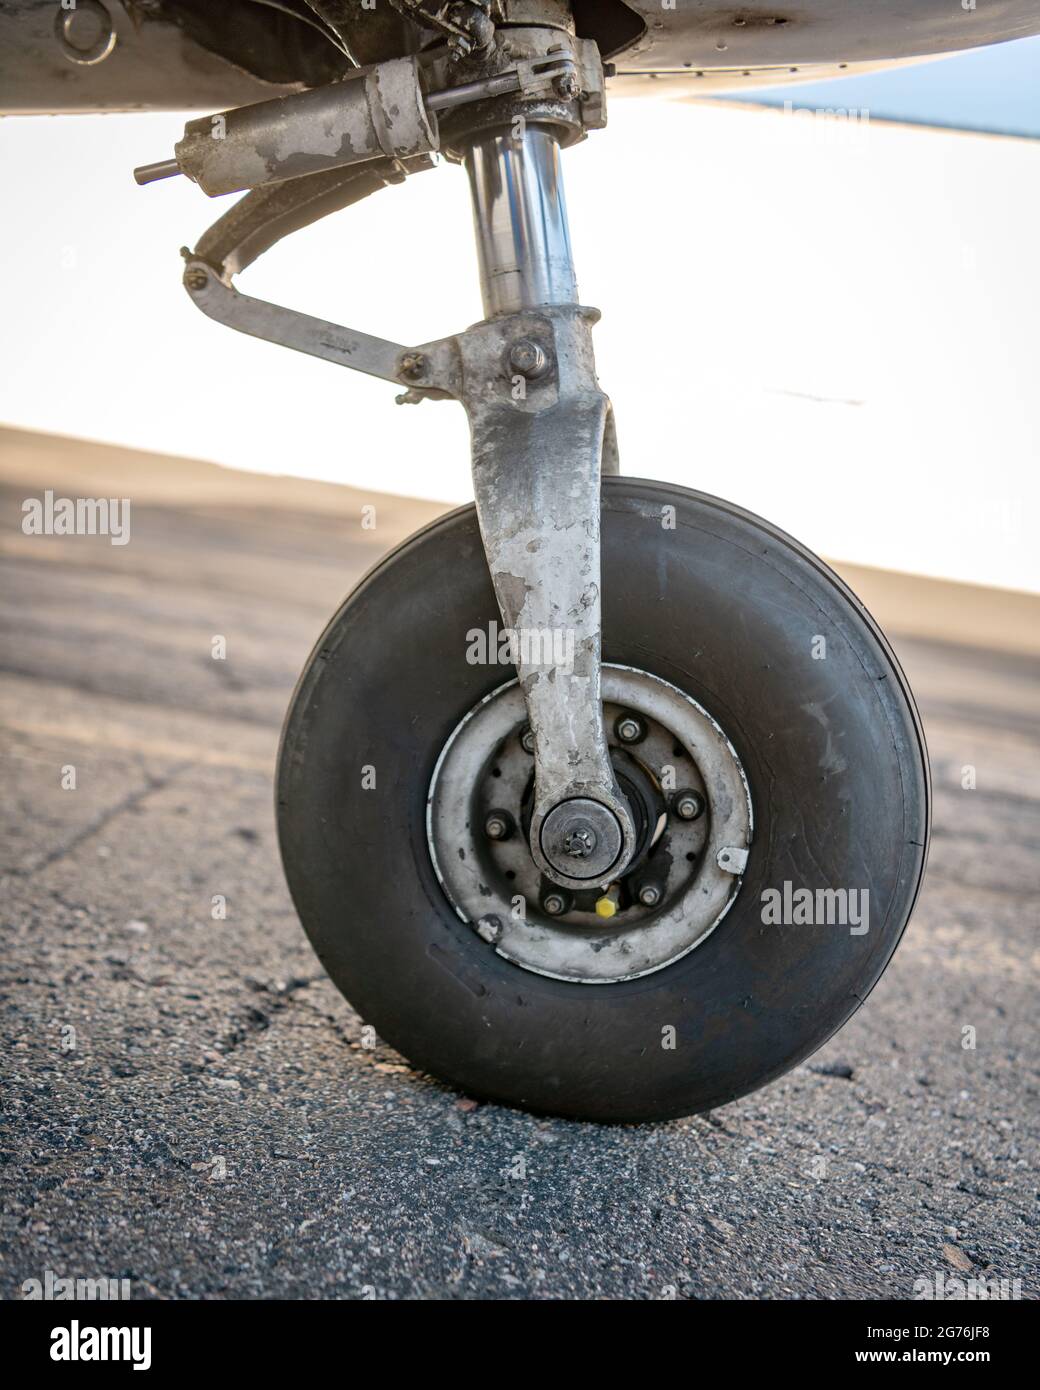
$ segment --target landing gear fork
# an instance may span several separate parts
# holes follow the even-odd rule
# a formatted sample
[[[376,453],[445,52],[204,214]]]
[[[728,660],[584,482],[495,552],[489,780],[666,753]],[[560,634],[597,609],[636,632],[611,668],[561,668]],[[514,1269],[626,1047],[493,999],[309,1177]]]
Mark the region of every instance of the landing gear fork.
[[[540,122],[544,93],[531,97],[533,120],[510,102],[508,129],[482,129],[467,145],[464,156],[471,192],[486,319],[456,336],[410,349],[244,296],[229,283],[243,256],[215,255],[204,243],[186,258],[184,284],[200,310],[229,326],[405,385],[404,401],[451,397],[464,404],[471,427],[474,489],[482,539],[502,619],[514,638],[518,675],[534,740],[535,794],[530,830],[531,854],[546,877],[563,888],[605,886],[622,875],[636,848],[633,814],[612,770],[602,712],[601,645],[600,483],[602,474],[619,472],[611,403],[596,381],[591,330],[600,313],[579,304],[560,167],[559,117]],[[602,68],[590,85],[602,90]],[[575,95],[574,74],[568,69],[569,92]],[[424,158],[413,152],[399,165]]]

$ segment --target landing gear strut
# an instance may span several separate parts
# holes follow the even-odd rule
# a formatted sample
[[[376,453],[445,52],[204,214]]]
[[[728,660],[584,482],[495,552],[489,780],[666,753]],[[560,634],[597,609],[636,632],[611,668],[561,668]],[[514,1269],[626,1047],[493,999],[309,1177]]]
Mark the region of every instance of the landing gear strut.
[[[900,939],[923,872],[928,816],[927,766],[919,723],[899,667],[874,623],[834,575],[788,537],[748,514],[697,492],[620,479],[611,405],[595,377],[591,330],[599,313],[579,305],[560,172],[561,148],[604,122],[603,70],[594,47],[563,27],[520,24],[481,34],[481,56],[396,60],[329,89],[227,114],[231,145],[215,154],[190,127],[174,165],[148,166],[144,179],[182,171],[206,186],[254,188],[186,256],[185,287],[205,314],[236,329],[397,382],[400,402],[458,399],[470,418],[475,505],[435,523],[385,559],[350,596],[319,642],[292,700],[280,758],[278,805],[282,854],[299,915],[329,973],[366,1020],[416,1063],[474,1092],[531,1108],[590,1118],[650,1119],[707,1108],[762,1084],[817,1048],[865,997]],[[409,348],[242,296],[230,278],[285,232],[430,165],[437,144],[467,166],[473,205],[486,318],[454,336]],[[763,892],[784,883],[870,892],[871,930],[854,936],[831,921],[780,929],[763,919]],[[473,636],[503,623],[510,670],[473,656]],[[811,657],[816,635],[827,634],[827,661]],[[364,157],[344,162],[344,130]]]

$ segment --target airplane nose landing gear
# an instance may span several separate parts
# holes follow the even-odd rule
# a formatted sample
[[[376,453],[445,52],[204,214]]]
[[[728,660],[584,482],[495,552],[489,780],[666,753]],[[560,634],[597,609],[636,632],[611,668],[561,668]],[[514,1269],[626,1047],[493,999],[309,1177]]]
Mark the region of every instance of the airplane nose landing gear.
[[[302,676],[286,721],[278,775],[279,830],[285,869],[302,922],[330,974],[368,1023],[417,1064],[476,1093],[542,1111],[599,1119],[656,1119],[717,1105],[772,1079],[820,1045],[866,996],[899,941],[923,872],[928,820],[927,766],[919,723],[899,667],[872,620],[825,565],[765,522],[700,492],[619,478],[611,405],[596,380],[590,331],[599,314],[578,304],[560,173],[560,148],[604,122],[599,54],[566,26],[527,24],[520,22],[481,38],[480,48],[415,63],[414,139],[382,122],[378,73],[354,97],[381,152],[351,166],[308,136],[308,158],[340,161],[281,183],[264,179],[187,254],[186,289],[204,313],[235,328],[399,383],[403,402],[456,398],[470,418],[476,505],[438,521],[380,562],[333,618]],[[230,278],[281,234],[430,164],[427,139],[465,163],[471,186],[486,319],[452,337],[408,348],[240,295]],[[870,891],[871,927],[855,934],[830,921],[773,924],[762,904],[781,887]],[[503,621],[515,682],[472,640]],[[279,161],[291,159],[292,111],[328,110],[329,95],[281,111]],[[270,118],[262,110],[235,123],[248,141]],[[225,150],[219,176],[234,184],[240,168]],[[812,660],[812,642],[827,634],[827,661]]]

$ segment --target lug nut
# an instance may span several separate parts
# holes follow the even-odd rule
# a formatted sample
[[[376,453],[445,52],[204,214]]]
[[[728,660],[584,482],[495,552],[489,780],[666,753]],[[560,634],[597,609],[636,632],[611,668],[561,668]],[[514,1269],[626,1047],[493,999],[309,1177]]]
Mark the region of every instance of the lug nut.
[[[567,909],[567,900],[563,894],[555,891],[546,894],[542,900],[543,910],[548,914],[554,916],[563,914]]]
[[[661,899],[662,894],[658,886],[651,883],[646,883],[641,886],[638,893],[639,902],[644,906],[650,908],[656,906]]]
[[[513,370],[528,379],[535,379],[545,372],[547,365],[547,358],[543,349],[536,343],[528,339],[522,339],[510,346],[509,361]]]
[[[689,821],[695,820],[704,812],[705,806],[704,798],[696,791],[688,789],[676,792],[672,804],[676,813],[681,819]]]
[[[521,745],[525,752],[533,755],[535,748],[535,742],[533,730],[527,725],[523,731],[520,738]]]
[[[501,810],[493,810],[488,813],[484,825],[485,833],[490,840],[501,841],[508,839],[513,829],[513,821],[509,813]]]
[[[645,726],[641,720],[635,716],[630,714],[620,715],[615,725],[615,731],[618,738],[622,743],[633,744],[641,740],[645,735]]]

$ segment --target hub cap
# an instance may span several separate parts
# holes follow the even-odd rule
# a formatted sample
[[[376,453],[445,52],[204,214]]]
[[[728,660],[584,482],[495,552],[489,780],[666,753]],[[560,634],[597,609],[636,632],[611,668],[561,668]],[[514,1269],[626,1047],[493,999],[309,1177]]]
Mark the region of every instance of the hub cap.
[[[528,841],[533,795],[533,767],[522,695],[516,680],[500,687],[472,710],[449,737],[435,769],[428,796],[427,827],[431,859],[443,888],[461,918],[503,957],[532,972],[581,983],[606,983],[635,978],[662,968],[694,949],[714,930],[738,893],[751,839],[752,811],[747,781],[733,745],[704,708],[670,683],[630,667],[603,665],[604,718],[615,772],[636,821],[637,849],[624,874],[605,891],[601,886],[621,851],[620,834],[608,807],[577,797],[554,808],[541,827],[541,852],[573,878],[595,880],[597,886],[569,891],[549,882],[534,863]]]
[[[622,846],[622,833],[618,821],[609,808],[594,800],[576,798],[564,802],[554,808],[544,820],[541,830],[541,844],[543,853],[551,866],[576,879],[601,879],[618,859]]]

